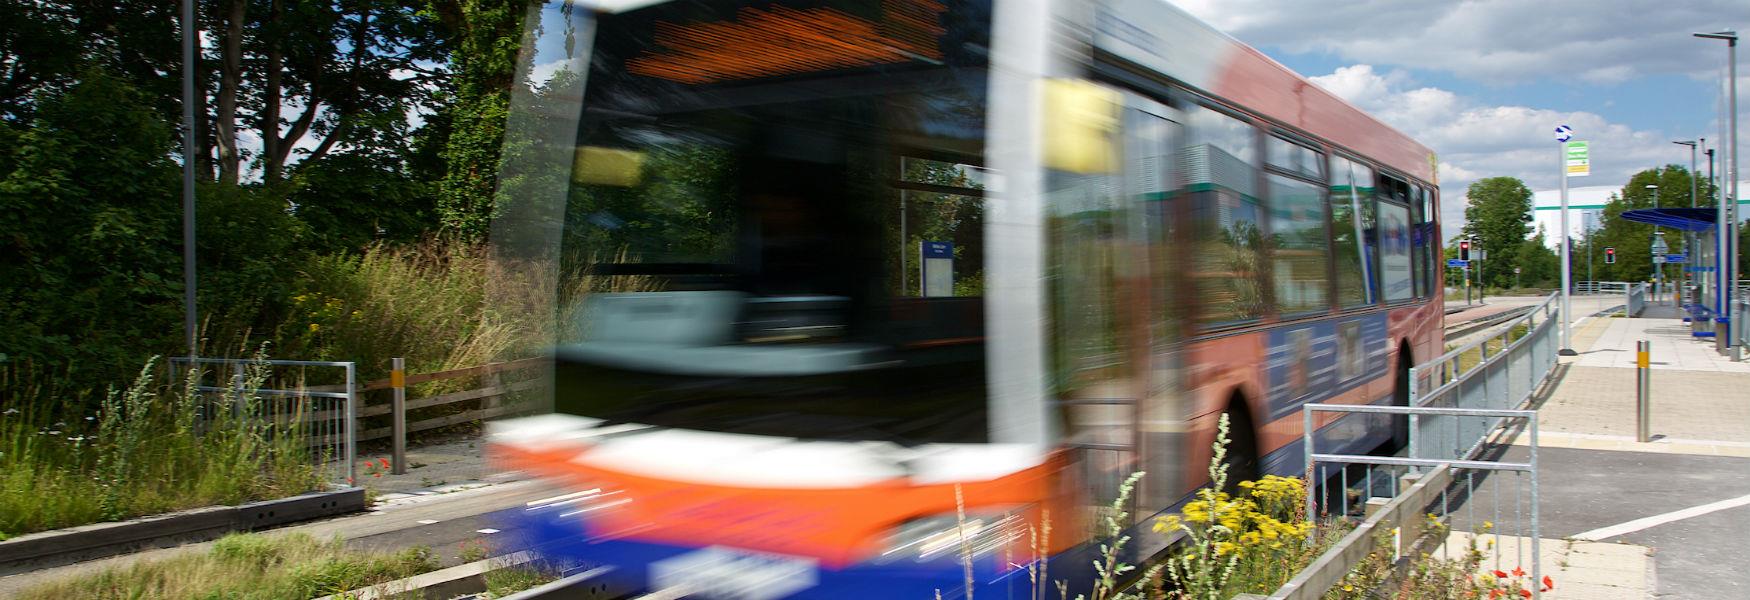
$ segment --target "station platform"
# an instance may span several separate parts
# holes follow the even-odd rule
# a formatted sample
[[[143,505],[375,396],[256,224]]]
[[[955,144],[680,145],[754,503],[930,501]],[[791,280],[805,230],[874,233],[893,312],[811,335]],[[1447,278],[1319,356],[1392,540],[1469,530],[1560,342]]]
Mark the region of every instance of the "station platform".
[[[1750,586],[1737,566],[1750,551],[1750,539],[1738,533],[1750,529],[1750,480],[1735,474],[1750,472],[1750,361],[1734,362],[1716,352],[1712,338],[1692,338],[1689,328],[1668,305],[1650,305],[1641,319],[1590,315],[1574,325],[1572,343],[1579,356],[1562,358],[1550,384],[1534,400],[1539,426],[1541,502],[1545,551],[1544,571],[1554,575],[1558,590],[1545,598],[1750,598]],[[1636,341],[1650,341],[1650,442],[1636,441]],[[1521,433],[1506,457],[1526,459],[1526,435]]]

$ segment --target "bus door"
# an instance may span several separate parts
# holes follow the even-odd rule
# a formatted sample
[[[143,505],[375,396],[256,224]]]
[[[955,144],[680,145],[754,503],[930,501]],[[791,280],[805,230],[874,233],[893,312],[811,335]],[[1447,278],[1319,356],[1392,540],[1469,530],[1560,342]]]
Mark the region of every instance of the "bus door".
[[[1135,508],[1158,502],[1154,477],[1170,478],[1169,453],[1159,447],[1158,426],[1142,424],[1163,417],[1157,400],[1168,395],[1172,323],[1165,322],[1163,243],[1167,236],[1166,190],[1170,189],[1170,143],[1176,127],[1166,107],[1137,96],[1087,82],[1073,82],[1087,95],[1099,98],[1087,103],[1109,111],[1099,144],[1083,144],[1112,154],[1104,159],[1078,160],[1079,170],[1047,165],[1048,237],[1050,241],[1055,396],[1064,425],[1065,446],[1075,452],[1081,482],[1089,492],[1090,509],[1111,505],[1123,481],[1133,473],[1163,467],[1160,473],[1151,473],[1130,497],[1133,518],[1143,518]]]
[[[1172,283],[1176,255],[1172,241],[1176,233],[1173,194],[1176,186],[1174,151],[1183,124],[1175,108],[1135,94],[1126,94],[1123,124],[1126,216],[1132,248],[1122,277],[1127,317],[1133,323],[1131,356],[1139,367],[1135,395],[1140,401],[1134,412],[1134,436],[1140,468],[1148,472],[1137,493],[1137,518],[1144,518],[1170,506],[1183,495],[1187,459],[1182,447],[1189,408],[1184,401],[1179,374],[1181,327],[1175,307],[1179,306]]]

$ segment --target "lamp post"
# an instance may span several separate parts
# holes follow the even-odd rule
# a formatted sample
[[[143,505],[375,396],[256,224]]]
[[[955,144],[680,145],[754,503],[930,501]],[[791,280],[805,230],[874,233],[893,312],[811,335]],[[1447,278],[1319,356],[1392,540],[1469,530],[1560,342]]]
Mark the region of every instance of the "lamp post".
[[[1691,185],[1691,208],[1696,208],[1697,202],[1698,184],[1696,178],[1697,155],[1699,140],[1693,141],[1674,141],[1672,143],[1689,147],[1691,154],[1691,162],[1688,174]],[[1689,275],[1687,269],[1680,267],[1678,290],[1678,305],[1682,306],[1687,296],[1683,295],[1688,286]],[[1695,233],[1685,230],[1683,251],[1688,254],[1693,254],[1693,249],[1695,245]],[[1693,304],[1695,299],[1690,298],[1689,302]]]
[[[1566,356],[1577,356],[1577,352],[1572,349],[1571,338],[1571,325],[1572,321],[1571,302],[1572,279],[1569,237],[1569,143],[1573,135],[1572,128],[1564,124],[1555,127],[1555,138],[1558,143],[1558,167],[1560,175],[1560,197],[1559,228],[1561,235],[1559,259],[1560,263],[1560,304],[1559,311],[1561,315],[1560,342],[1557,355]]]
[[[1659,226],[1655,225],[1653,248],[1651,260],[1654,269],[1655,281],[1653,300],[1654,304],[1660,302],[1662,287],[1663,255],[1667,248],[1662,238],[1663,234]],[[1659,186],[1655,184],[1648,184],[1644,187],[1651,191],[1655,210],[1660,209],[1659,194]]]
[[[196,110],[195,103],[196,33],[194,0],[183,0],[181,8],[182,65],[183,143],[182,198],[183,220],[184,328],[186,349],[190,358],[196,354],[195,322],[196,285],[195,268],[195,120]]]
[[[1739,187],[1737,130],[1738,126],[1736,59],[1737,33],[1731,29],[1715,33],[1694,33],[1694,37],[1726,41],[1728,49],[1728,103],[1729,135],[1726,146],[1726,176],[1732,191],[1718,204],[1717,235],[1719,240],[1720,270],[1720,290],[1721,308],[1729,308],[1739,268],[1736,245],[1737,231],[1737,201],[1740,195]],[[1725,340],[1719,348],[1728,352],[1735,361],[1741,359],[1740,346],[1733,341],[1734,325],[1742,328],[1742,324],[1732,324],[1727,309],[1716,320],[1716,338]]]

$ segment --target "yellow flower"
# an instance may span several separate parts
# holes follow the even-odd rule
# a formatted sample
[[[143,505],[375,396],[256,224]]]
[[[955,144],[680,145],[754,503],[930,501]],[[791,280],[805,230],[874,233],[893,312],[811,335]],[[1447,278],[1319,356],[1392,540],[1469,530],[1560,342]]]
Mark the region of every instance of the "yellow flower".
[[[311,333],[317,332],[320,328],[319,324],[315,323],[310,323],[308,328]]]

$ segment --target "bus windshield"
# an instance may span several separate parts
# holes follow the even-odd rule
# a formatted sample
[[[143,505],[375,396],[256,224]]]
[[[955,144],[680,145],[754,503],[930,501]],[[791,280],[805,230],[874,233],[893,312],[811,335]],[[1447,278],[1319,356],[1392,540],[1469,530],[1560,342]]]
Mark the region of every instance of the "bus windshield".
[[[723,3],[688,0],[598,18],[581,102],[578,140],[564,222],[566,332],[558,349],[557,410],[617,422],[816,439],[878,439],[904,444],[987,440],[982,273],[984,195],[995,183],[982,164],[989,4],[907,0]]]

